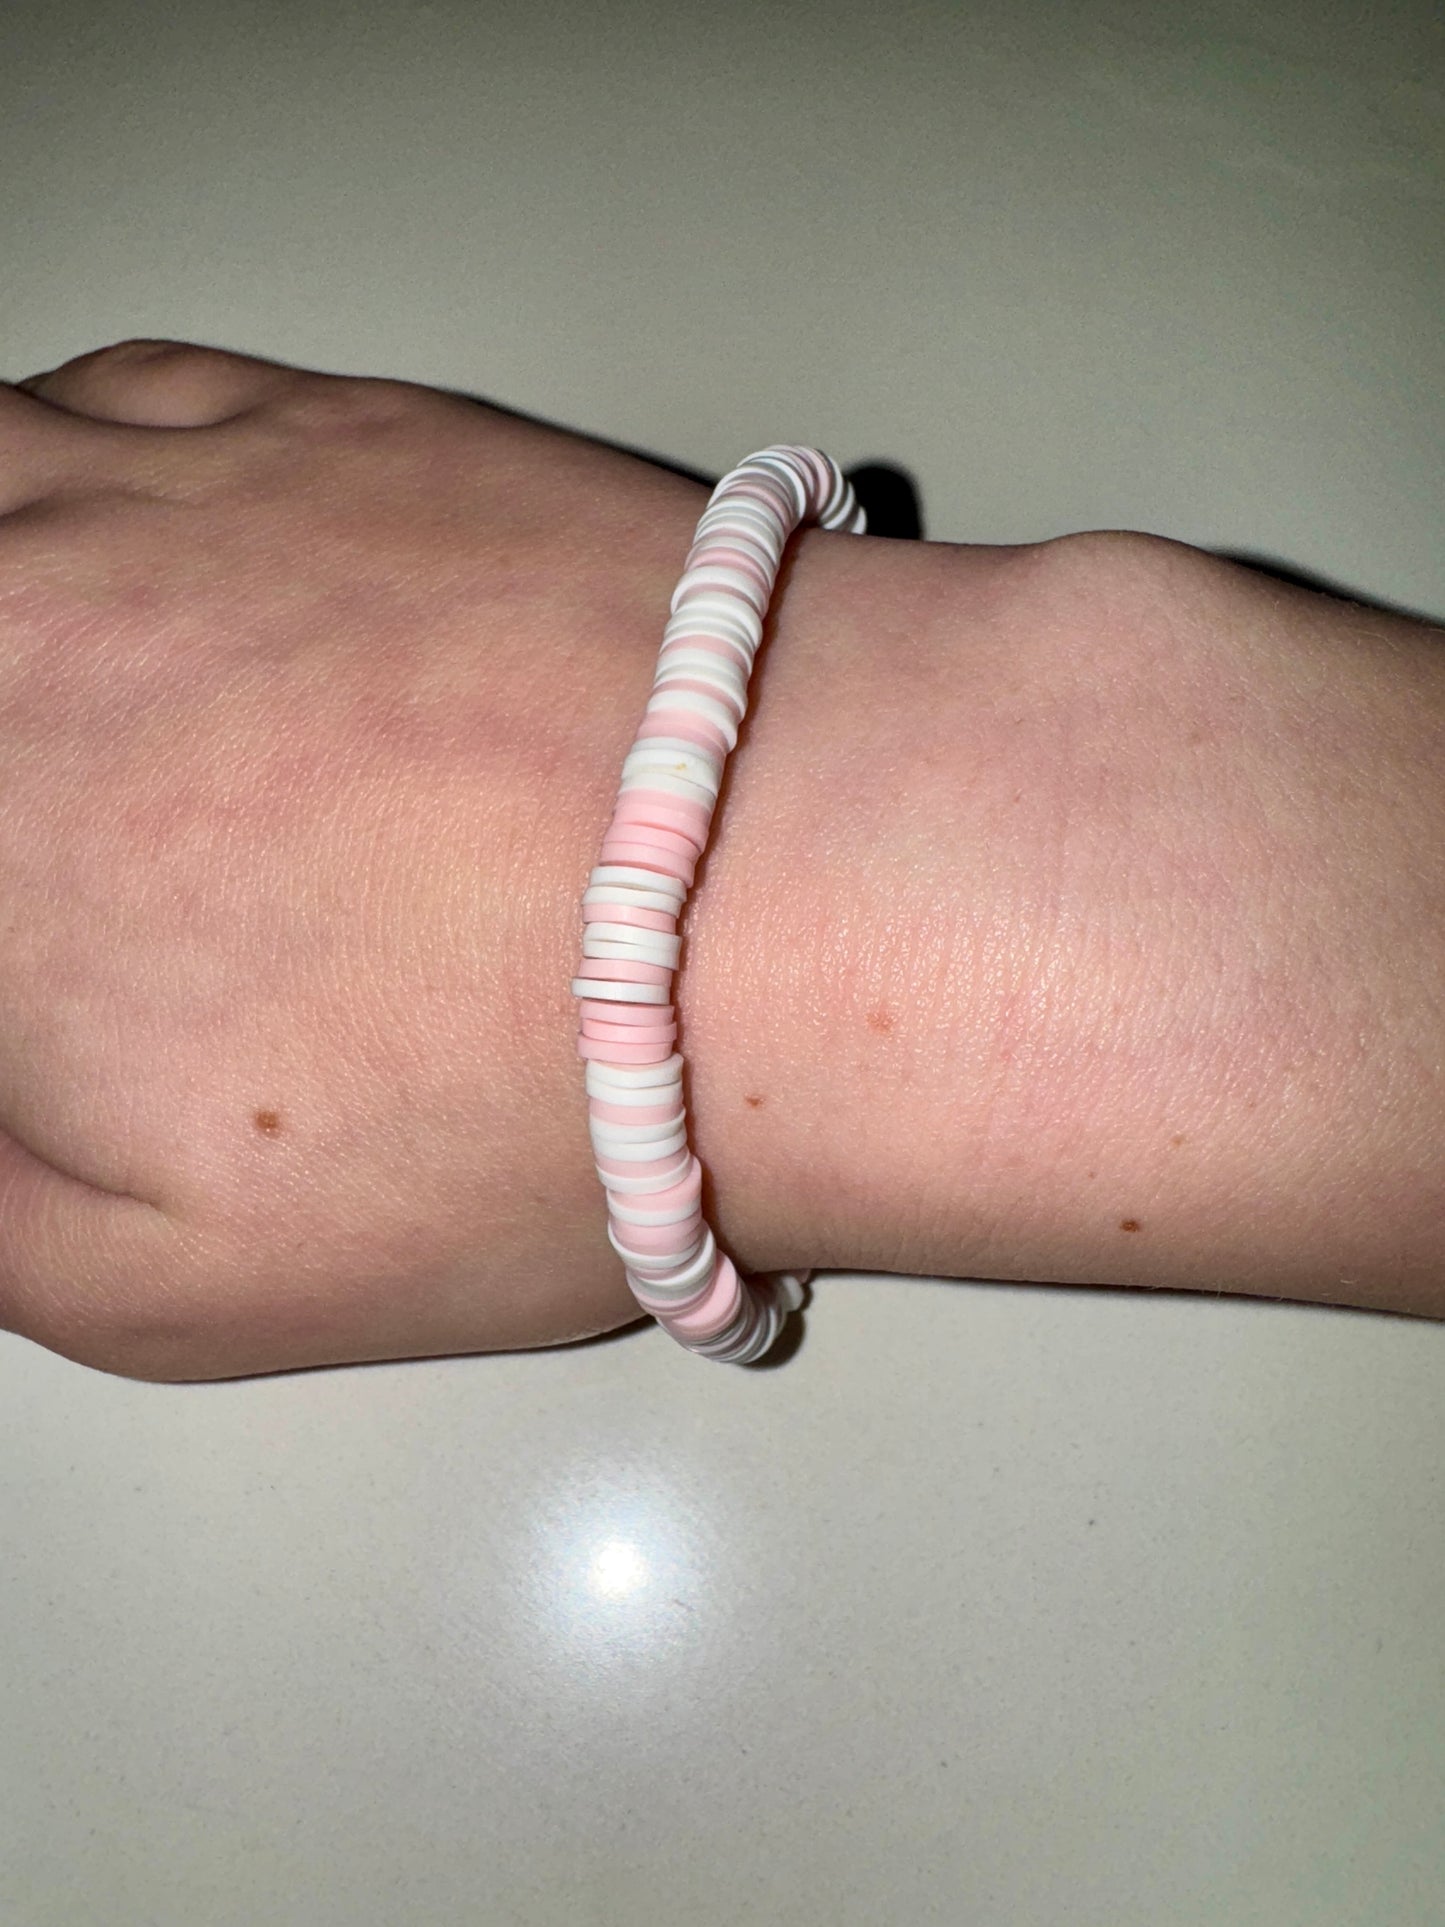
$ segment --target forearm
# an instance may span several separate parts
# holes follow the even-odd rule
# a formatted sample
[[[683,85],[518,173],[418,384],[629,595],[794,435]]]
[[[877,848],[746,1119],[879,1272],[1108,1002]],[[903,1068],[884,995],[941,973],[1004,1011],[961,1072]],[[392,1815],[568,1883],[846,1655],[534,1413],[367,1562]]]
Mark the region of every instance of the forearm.
[[[754,679],[749,710],[687,910],[677,994],[693,1142],[708,1176],[708,1219],[744,1270],[817,1267],[1227,1291],[1445,1315],[1442,799],[1445,655],[1431,631],[1275,585],[1182,548],[1128,537],[998,550],[810,536],[800,539]],[[651,679],[657,639],[644,624],[621,672],[597,690],[583,771],[547,835],[551,886],[535,895],[537,1049],[554,1107],[559,1210],[576,1244],[579,1329],[617,1321],[627,1304],[590,1158],[570,996],[580,896]]]
[[[186,347],[80,358],[25,395],[0,385],[14,502],[44,512],[7,520],[3,873],[8,904],[6,1112],[0,1120],[0,1324],[99,1369],[167,1379],[554,1343],[635,1317],[593,1167],[571,985],[580,947],[579,903],[651,685],[662,624],[707,491],[614,450],[408,385],[347,382]],[[688,902],[676,998],[707,1217],[746,1272],[808,1266],[1262,1293],[1445,1315],[1445,654],[1438,634],[1143,537],[1081,538],[1005,550],[809,534],[790,551],[707,852]]]

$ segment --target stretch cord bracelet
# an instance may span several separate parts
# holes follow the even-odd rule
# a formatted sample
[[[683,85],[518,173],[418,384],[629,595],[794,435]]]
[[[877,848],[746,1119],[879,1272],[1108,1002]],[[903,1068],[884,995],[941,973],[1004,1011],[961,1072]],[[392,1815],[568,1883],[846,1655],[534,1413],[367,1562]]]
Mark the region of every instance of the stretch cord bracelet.
[[[780,444],[749,456],[718,483],[699,523],[671,608],[644,717],[625,760],[615,809],[583,898],[582,963],[570,989],[579,1000],[578,1055],[585,1060],[590,1135],[609,1214],[608,1233],[637,1301],[684,1347],[721,1362],[750,1364],[769,1351],[788,1314],[800,1305],[809,1270],[742,1279],[701,1216],[701,1164],[689,1148],[671,981],[679,959],[678,919],[707,839],[725,762],[746,711],[748,683],[785,544],[801,524],[861,534],[866,522],[850,485],[830,458],[813,449]]]

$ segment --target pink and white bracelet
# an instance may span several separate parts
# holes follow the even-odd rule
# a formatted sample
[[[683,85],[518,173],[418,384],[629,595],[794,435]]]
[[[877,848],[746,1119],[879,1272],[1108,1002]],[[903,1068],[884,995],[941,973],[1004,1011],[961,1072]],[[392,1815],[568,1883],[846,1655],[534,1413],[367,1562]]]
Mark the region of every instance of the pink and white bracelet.
[[[789,1313],[799,1306],[809,1271],[742,1279],[701,1217],[701,1165],[688,1146],[671,979],[679,959],[678,918],[709,833],[724,763],[746,711],[748,683],[785,544],[796,527],[815,522],[827,529],[861,534],[866,522],[850,485],[830,458],[813,449],[782,445],[752,454],[719,481],[699,522],[671,608],[643,721],[625,760],[615,810],[583,897],[582,963],[571,987],[581,1009],[578,1054],[585,1060],[591,1140],[609,1211],[608,1233],[638,1303],[687,1348],[723,1362],[750,1364],[768,1352]]]

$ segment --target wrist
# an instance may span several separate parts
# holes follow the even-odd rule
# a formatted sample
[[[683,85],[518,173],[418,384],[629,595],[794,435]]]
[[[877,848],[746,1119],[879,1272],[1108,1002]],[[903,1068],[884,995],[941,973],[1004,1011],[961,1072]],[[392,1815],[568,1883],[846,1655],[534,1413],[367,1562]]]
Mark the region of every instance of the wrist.
[[[999,567],[1014,551],[963,551],[806,531],[790,545],[750,687],[748,714],[728,763],[711,835],[681,920],[682,952],[675,990],[691,1141],[704,1169],[704,1216],[744,1273],[866,1265],[905,1270],[914,1147],[896,1140],[898,1062],[919,1049],[948,935],[945,900],[931,922],[895,914],[900,882],[875,844],[881,819],[897,806],[914,810],[917,779],[898,679],[906,664],[925,686],[956,633],[961,568]],[[586,719],[570,722],[542,759],[570,780],[548,783],[540,767],[527,808],[529,868],[547,882],[527,895],[532,921],[516,952],[527,964],[531,1061],[551,1096],[536,1107],[558,1123],[547,1160],[567,1222],[590,1255],[577,1291],[619,1321],[632,1307],[620,1264],[606,1239],[604,1202],[591,1157],[574,1003],[568,994],[581,928],[578,905],[614,802],[619,774],[649,694],[665,612],[701,503],[690,499],[663,541],[651,530],[638,571],[638,605],[607,657],[586,679]],[[878,1076],[891,1080],[886,1117],[879,1105]]]
[[[1429,906],[1385,940],[1357,894],[1409,866],[1387,834],[1341,812],[1312,736],[1358,728],[1361,654],[1345,606],[1317,596],[1260,651],[1274,588],[1183,545],[1113,533],[1003,549],[892,542],[807,531],[790,547],[706,850],[684,912],[676,1000],[691,1139],[705,1172],[704,1215],[744,1273],[808,1267],[1233,1291],[1410,1309],[1439,1303],[1439,1264],[1427,1231],[1439,1194],[1404,1136],[1417,1177],[1409,1260],[1391,1253],[1358,1200],[1374,1176],[1351,1114],[1389,1060],[1343,1075],[1355,989],[1411,956],[1417,1024],[1428,1023]],[[552,1130],[549,1162],[593,1330],[632,1313],[592,1163],[570,985],[581,931],[578,906],[650,686],[666,609],[701,503],[690,491],[640,539],[636,595],[614,653],[584,681],[590,698],[533,812],[547,886],[532,893],[534,1060]],[[1399,678],[1386,682],[1404,767],[1429,770],[1431,718]],[[1296,959],[1292,932],[1314,917],[1358,935],[1325,972]],[[1413,1103],[1438,1140],[1438,1088],[1424,1067]],[[1298,740],[1281,726],[1313,688]]]

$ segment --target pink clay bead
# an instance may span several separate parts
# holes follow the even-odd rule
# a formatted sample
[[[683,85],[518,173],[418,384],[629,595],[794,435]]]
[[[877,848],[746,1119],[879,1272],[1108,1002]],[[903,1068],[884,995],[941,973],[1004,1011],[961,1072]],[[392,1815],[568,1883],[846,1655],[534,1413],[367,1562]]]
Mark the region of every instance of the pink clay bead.
[[[691,733],[692,739],[715,755],[725,756],[730,753],[730,746],[721,728],[708,718],[679,707],[660,706],[651,713],[649,721],[655,721],[658,726],[653,734],[681,735]]]
[[[649,867],[674,878],[690,888],[693,883],[698,852],[694,845],[691,858],[685,862],[654,845],[610,837],[604,841],[600,861],[607,863],[626,864],[637,867]]]
[[[633,1044],[610,1039],[601,1039],[579,1034],[576,1048],[578,1057],[621,1065],[641,1065],[665,1062],[674,1049],[672,1039]]]
[[[668,850],[680,858],[691,859],[697,857],[697,841],[672,823],[643,823],[634,806],[639,790],[617,790],[617,804],[613,805],[613,821],[607,825],[608,836],[625,836],[636,842],[654,842],[660,850]],[[679,798],[670,798],[674,803]]]
[[[676,1096],[656,1106],[630,1106],[611,1103],[596,1097],[589,1097],[589,1114],[601,1121],[623,1125],[630,1124],[644,1125],[682,1119],[683,1114]]]
[[[639,787],[622,792],[614,820],[620,825],[631,824],[669,828],[691,837],[699,852],[705,846],[713,809],[699,802],[665,792]]]
[[[638,1027],[632,1030],[621,1027],[606,1028],[592,1023],[584,1023],[579,1034],[601,1045],[611,1043],[627,1048],[665,1044],[671,1047],[675,1043],[677,1028],[675,1023],[658,1027]]]
[[[594,922],[623,923],[639,928],[676,934],[677,914],[631,906],[626,904],[592,903],[583,906],[583,924]]]
[[[584,1020],[579,1033],[600,1044],[612,1043],[629,1048],[642,1045],[673,1044],[678,1034],[675,1021],[661,1026],[643,1026],[631,1027],[616,1025],[608,1026],[592,1020]]]
[[[698,568],[723,567],[745,574],[762,594],[764,607],[772,586],[769,575],[756,556],[716,538],[709,538],[705,546],[692,552],[688,559],[687,574]]]
[[[777,514],[787,533],[796,525],[796,503],[789,495],[781,479],[777,483],[743,482],[727,490],[727,497],[735,496],[757,502]]]
[[[680,1311],[666,1307],[649,1306],[671,1332],[685,1340],[705,1340],[717,1336],[735,1319],[742,1304],[742,1286],[731,1260],[720,1251],[712,1278],[703,1293]]]
[[[695,1241],[702,1229],[702,1214],[699,1206],[687,1219],[674,1223],[651,1226],[614,1221],[614,1231],[629,1250],[639,1255],[664,1256],[684,1248]]]
[[[628,1003],[618,1003],[606,1008],[608,1014],[581,1018],[586,1034],[598,1037],[615,1036],[619,1042],[639,1042],[676,1024],[677,1014],[675,1005],[635,1005]]]
[[[695,1154],[689,1153],[686,1173],[677,1183],[662,1190],[641,1194],[616,1194],[616,1201],[625,1207],[651,1211],[671,1209],[676,1206],[697,1201],[701,1194],[701,1166]],[[623,1226],[618,1222],[619,1236],[623,1235]]]
[[[624,984],[669,984],[675,972],[667,966],[622,958],[583,958],[575,974],[580,979],[596,979]]]
[[[582,998],[578,1002],[581,1020],[626,1026],[643,1025],[654,1026],[676,1021],[676,1004],[638,1004],[606,1000]]]
[[[696,744],[698,748],[714,756],[727,754],[727,746],[716,726],[704,718],[682,710],[671,712],[660,709],[651,713],[638,731],[635,742],[643,742],[659,737],[679,738]]]
[[[669,659],[669,652],[677,649],[696,650],[715,655],[722,661],[736,667],[740,665],[739,645],[723,636],[711,633],[700,622],[696,632],[689,633],[680,625],[689,612],[685,605],[673,619],[679,624],[674,633],[667,636],[659,651],[659,666],[665,670]]]

